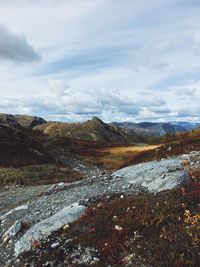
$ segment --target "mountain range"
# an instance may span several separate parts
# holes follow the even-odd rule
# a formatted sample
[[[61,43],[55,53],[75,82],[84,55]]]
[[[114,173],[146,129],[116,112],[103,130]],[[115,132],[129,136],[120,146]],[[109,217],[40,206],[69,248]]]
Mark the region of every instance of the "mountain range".
[[[192,130],[200,127],[200,123],[182,122],[175,122],[171,121],[173,122],[157,122],[159,123],[153,122],[142,122],[138,123],[130,122],[114,122],[110,124],[124,129],[125,129],[130,133],[134,133],[138,135],[145,136],[155,136],[157,137],[165,135],[179,132],[183,132],[190,131]]]
[[[173,133],[190,131],[200,127],[200,123],[180,122],[157,122],[159,123],[151,122],[143,122],[139,123],[129,122],[120,122],[106,123],[97,117],[94,117],[90,120],[84,122],[76,123],[56,122],[54,121],[48,122],[42,118],[35,116],[20,115],[0,114],[0,119],[1,131],[5,130],[5,126],[12,128],[8,131],[14,131],[15,128],[24,133],[24,129],[35,130],[50,137],[50,138],[61,137],[69,138],[75,140],[91,141],[96,142],[114,144],[128,144],[141,142],[145,142],[145,138],[150,137],[159,137],[164,135]]]

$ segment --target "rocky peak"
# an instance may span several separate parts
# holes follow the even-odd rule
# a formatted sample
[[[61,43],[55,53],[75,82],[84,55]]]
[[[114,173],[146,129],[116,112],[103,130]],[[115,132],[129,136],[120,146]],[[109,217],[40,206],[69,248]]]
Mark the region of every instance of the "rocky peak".
[[[94,116],[91,121],[91,122],[103,124],[103,121],[97,117]]]

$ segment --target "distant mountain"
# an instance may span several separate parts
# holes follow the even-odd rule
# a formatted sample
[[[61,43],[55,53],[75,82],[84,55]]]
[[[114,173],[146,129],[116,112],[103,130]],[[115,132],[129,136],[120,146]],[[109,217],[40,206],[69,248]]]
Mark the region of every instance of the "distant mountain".
[[[29,128],[33,128],[36,126],[43,124],[44,124],[47,122],[42,118],[34,116],[22,115],[13,115],[0,113],[0,123],[3,124],[8,125],[15,128],[22,126],[23,127]]]
[[[141,141],[139,136],[131,133],[122,127],[118,127],[114,125],[110,125],[105,123],[97,117],[92,118],[92,119],[82,123],[75,123],[53,122],[49,122],[45,124],[33,128],[41,131],[45,134],[56,137],[67,137],[72,139],[76,139],[88,141],[93,141],[105,143],[121,143],[121,144],[134,142]]]
[[[150,136],[160,136],[171,133],[183,132],[192,130],[200,127],[200,123],[179,122],[156,123],[154,122],[143,122],[139,123],[129,122],[122,122],[120,123],[116,122],[109,124],[126,130],[130,133],[134,133],[135,135]]]
[[[175,126],[179,126],[183,128],[184,128],[185,131],[190,131],[194,129],[200,128],[200,123],[196,123],[184,122],[180,122],[182,121],[178,122],[173,121],[171,122],[170,123]]]

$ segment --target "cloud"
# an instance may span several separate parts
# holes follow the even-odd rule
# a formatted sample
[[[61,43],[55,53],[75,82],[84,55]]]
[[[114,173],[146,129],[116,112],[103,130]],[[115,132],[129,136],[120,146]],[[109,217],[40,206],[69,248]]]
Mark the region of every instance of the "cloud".
[[[177,95],[179,96],[194,97],[196,93],[196,89],[194,88],[180,88],[182,89],[178,89],[176,92]]]
[[[67,94],[69,87],[70,86],[65,83],[59,80],[51,79],[50,79],[47,81],[50,88],[50,91],[54,94],[58,95],[62,97],[62,96]]]
[[[198,106],[194,106],[192,109],[188,110],[187,106],[182,106],[184,107],[177,108],[176,112],[176,116],[181,119],[182,118],[190,118],[192,117],[194,119],[199,120],[200,105]]]
[[[198,56],[200,45],[200,32],[198,27],[200,20],[197,0],[151,0],[147,1],[143,0],[100,0],[96,1],[86,0],[38,0],[34,1],[26,0],[19,1],[5,0],[0,1],[0,17],[2,22],[15,33],[23,33],[27,40],[4,29],[4,37],[0,39],[0,91],[1,96],[0,105],[1,112],[17,113],[25,112],[55,119],[61,119],[70,121],[87,119],[94,115],[99,116],[106,121],[117,120],[131,120],[135,121],[154,120],[197,120],[197,113],[200,101],[200,81],[199,77],[200,61]],[[38,55],[30,44],[34,45],[42,56],[42,60],[37,64],[23,64],[17,69],[15,64],[6,64],[4,59],[19,62],[33,61],[38,59]],[[4,43],[4,53],[1,49],[2,39]],[[5,47],[9,49],[5,57]],[[1,26],[0,32],[0,38],[3,31]],[[195,113],[191,111],[194,107]],[[9,42],[5,40],[13,40]]]
[[[117,46],[115,47],[111,46],[113,47],[98,47],[89,49],[84,49],[81,51],[77,51],[75,55],[72,55],[64,56],[64,58],[49,63],[42,67],[42,69],[38,71],[40,75],[45,74],[50,74],[54,73],[54,74],[63,70],[76,70],[84,69],[87,73],[89,70],[94,72],[98,69],[106,68],[122,62],[126,61],[127,57],[127,51],[126,47]]]
[[[33,48],[27,41],[24,37],[16,35],[16,34],[9,32],[5,26],[1,25],[0,26],[0,59],[6,60],[10,60],[16,62],[29,62],[36,61],[40,59],[40,56],[35,52]]]
[[[24,97],[19,101],[17,103],[15,99],[0,100],[0,112],[6,109],[7,106],[10,111],[12,109],[19,113],[37,114],[51,120],[59,119],[69,121],[76,120],[78,121],[88,119],[94,116],[98,116],[107,122],[116,121],[132,120],[133,121],[144,120],[150,116],[155,119],[163,119],[167,112],[169,115],[171,112],[165,101],[152,95],[150,99],[148,94],[145,98],[143,94],[141,97],[135,97],[135,99],[127,98],[125,94],[114,88],[109,90],[103,89],[96,91],[89,90],[86,92],[72,88],[64,82],[60,80],[48,80],[48,86],[50,90],[48,94],[41,96],[34,96],[30,99]]]

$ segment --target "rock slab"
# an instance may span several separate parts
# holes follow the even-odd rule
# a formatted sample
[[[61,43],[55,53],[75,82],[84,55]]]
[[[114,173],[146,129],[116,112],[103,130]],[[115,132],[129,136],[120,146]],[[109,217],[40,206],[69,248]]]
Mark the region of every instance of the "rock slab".
[[[57,230],[64,226],[67,223],[69,223],[75,220],[85,213],[85,206],[82,206],[77,203],[75,203],[71,205],[64,208],[63,209],[52,216],[32,226],[21,238],[15,245],[15,255],[17,256],[23,252],[31,250],[32,244],[32,242],[36,240],[38,241],[47,238],[52,232]]]
[[[150,192],[158,192],[160,191],[174,188],[179,185],[188,178],[187,172],[184,167],[182,163],[185,158],[184,156],[178,156],[180,157],[175,157],[158,161],[154,161],[146,163],[143,163],[123,168],[117,171],[112,175],[115,177],[121,177],[127,182],[133,185],[140,187],[146,188]]]

